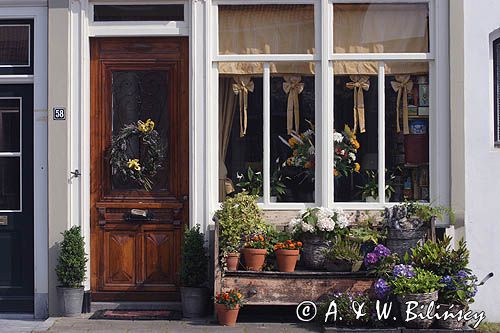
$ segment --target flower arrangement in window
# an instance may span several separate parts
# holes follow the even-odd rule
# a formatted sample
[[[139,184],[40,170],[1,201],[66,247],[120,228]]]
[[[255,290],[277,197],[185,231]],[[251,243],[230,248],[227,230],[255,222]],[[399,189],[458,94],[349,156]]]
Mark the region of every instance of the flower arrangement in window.
[[[304,169],[305,173],[313,179],[314,178],[315,156],[314,135],[315,137],[314,126],[311,122],[309,122],[310,128],[304,132],[299,134],[292,132],[289,139],[286,141],[283,137],[279,136],[280,140],[292,150],[292,155],[285,161],[284,166],[298,167]]]
[[[111,153],[110,164],[112,168],[112,175],[119,177],[123,182],[131,181],[143,187],[148,191],[152,190],[153,184],[152,179],[161,167],[164,157],[165,148],[161,141],[159,133],[154,129],[155,124],[150,118],[145,122],[139,120],[135,123],[133,123],[123,126],[118,135],[113,138],[111,146]],[[130,140],[134,138],[138,138],[141,146],[145,148],[144,152],[135,152],[137,156],[131,156]]]
[[[341,132],[334,131],[333,137],[334,141],[334,173],[335,177],[348,176],[354,172],[359,173],[360,169],[360,164],[356,160],[356,155],[360,145],[355,134],[351,130],[349,126],[345,124],[344,130]]]

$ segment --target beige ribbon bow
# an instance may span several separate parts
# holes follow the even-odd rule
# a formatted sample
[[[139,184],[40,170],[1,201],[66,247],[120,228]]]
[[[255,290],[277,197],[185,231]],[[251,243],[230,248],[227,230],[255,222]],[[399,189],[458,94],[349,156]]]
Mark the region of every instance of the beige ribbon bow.
[[[304,88],[304,83],[301,83],[301,76],[289,75],[284,76],[283,90],[288,94],[287,115],[287,128],[288,134],[291,134],[294,130],[297,134],[299,131],[300,120],[299,105],[299,100],[298,95],[303,92]]]
[[[254,82],[252,81],[250,76],[236,76],[232,79],[236,82],[232,86],[234,94],[239,95],[240,123],[240,137],[244,137],[246,134],[248,119],[247,115],[248,103],[248,93],[253,92],[254,88]]]
[[[359,122],[359,129],[360,133],[364,133],[366,131],[365,126],[365,116],[364,99],[363,90],[368,92],[370,85],[369,76],[353,75],[349,78],[353,81],[347,83],[346,86],[349,89],[354,90],[354,109],[353,107],[354,115],[354,120],[353,133],[356,134],[357,132],[358,124]]]
[[[408,94],[413,88],[413,81],[410,80],[410,75],[396,75],[395,77],[396,81],[391,81],[391,85],[394,91],[398,93],[397,100],[396,111],[397,133],[401,132],[399,118],[400,103],[401,97],[403,100],[403,134],[409,134],[408,113]]]

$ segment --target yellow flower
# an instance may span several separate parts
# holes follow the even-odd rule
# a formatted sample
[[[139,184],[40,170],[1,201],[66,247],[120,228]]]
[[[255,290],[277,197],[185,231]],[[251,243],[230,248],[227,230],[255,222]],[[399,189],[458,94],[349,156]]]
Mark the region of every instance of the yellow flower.
[[[146,123],[140,120],[139,120],[137,124],[138,130],[143,133],[147,133],[151,132],[154,128],[155,124],[151,119],[147,119]]]
[[[360,146],[359,142],[355,139],[354,140],[353,138],[352,143],[355,149],[359,149],[360,147]]]
[[[288,141],[288,142],[292,149],[295,145],[296,145],[297,141],[294,137],[291,137]]]
[[[128,168],[133,169],[137,171],[140,171],[141,169],[141,167],[138,159],[129,159],[128,162]]]
[[[337,177],[339,176],[339,172],[335,169],[334,170],[334,176]]]
[[[360,164],[356,162],[355,165],[355,172],[359,173],[360,169]]]

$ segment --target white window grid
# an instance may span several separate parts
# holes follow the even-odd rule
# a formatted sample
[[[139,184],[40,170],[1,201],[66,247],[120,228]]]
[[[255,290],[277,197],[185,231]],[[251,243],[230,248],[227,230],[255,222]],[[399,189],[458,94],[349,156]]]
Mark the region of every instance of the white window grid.
[[[31,25],[29,24],[1,24],[0,27],[10,26],[13,27],[28,27],[28,55],[27,64],[11,65],[13,64],[0,65],[0,68],[27,68],[31,67],[31,54],[32,50],[31,41]]]
[[[242,3],[236,0],[212,0],[205,17],[207,21],[207,58],[211,60],[212,66],[207,69],[207,76],[212,84],[208,84],[206,95],[212,97],[209,106],[211,113],[207,126],[207,147],[211,147],[212,156],[218,156],[218,116],[218,62],[264,62],[263,82],[264,96],[263,102],[264,132],[263,181],[263,203],[258,204],[263,208],[273,210],[302,209],[306,207],[322,205],[330,207],[334,206],[355,210],[380,210],[397,203],[385,201],[385,172],[378,172],[379,191],[378,202],[369,203],[357,202],[334,202],[333,148],[324,143],[333,142],[333,132],[331,127],[334,123],[333,108],[333,62],[338,61],[378,61],[378,145],[379,149],[378,160],[378,170],[385,170],[385,62],[427,62],[429,66],[429,87],[430,93],[429,136],[430,202],[442,202],[440,193],[449,189],[436,186],[437,174],[437,150],[436,146],[438,126],[435,112],[437,103],[436,84],[437,67],[436,62],[436,22],[437,0],[369,0],[277,0],[272,2],[264,0],[248,0],[243,4],[313,4],[315,8],[315,54],[252,54],[220,55],[218,44],[218,5],[237,5]],[[270,77],[269,62],[312,62],[316,63],[315,86],[316,109],[315,113],[316,135],[316,168],[315,203],[270,203],[270,129],[270,95],[269,87]],[[338,3],[369,3],[427,3],[429,12],[429,50],[425,53],[333,53],[333,4]],[[208,168],[207,184],[211,198],[218,198],[217,176],[218,172],[218,159],[214,159],[214,163]],[[449,197],[446,192],[442,197]]]
[[[22,113],[23,108],[22,97],[0,97],[0,100],[19,100],[19,136],[20,134],[19,143],[19,152],[0,152],[0,158],[19,158],[19,200],[20,204],[19,205],[19,209],[10,209],[1,210],[0,208],[0,213],[5,213],[22,212],[23,202],[22,173],[22,165],[23,161],[22,154],[23,149],[22,148],[22,127],[23,111]],[[2,192],[6,189],[0,189]]]

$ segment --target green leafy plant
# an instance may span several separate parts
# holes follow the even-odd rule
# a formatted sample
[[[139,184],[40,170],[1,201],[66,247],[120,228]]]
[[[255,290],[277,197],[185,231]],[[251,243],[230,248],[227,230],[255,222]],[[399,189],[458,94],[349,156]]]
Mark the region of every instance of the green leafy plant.
[[[411,276],[402,274],[394,277],[389,283],[392,288],[393,293],[396,295],[403,295],[414,294],[431,293],[436,291],[440,289],[443,285],[440,281],[441,277],[437,275],[432,272],[419,268],[414,268],[414,272],[415,274]]]
[[[363,255],[361,251],[361,247],[359,243],[350,240],[337,237],[332,243],[332,244],[325,252],[325,256],[328,260],[333,261],[341,261],[346,262],[352,264],[359,262],[363,260]]]
[[[349,227],[349,237],[353,240],[358,242],[362,244],[366,243],[370,243],[377,244],[386,237],[386,230],[379,230],[375,227],[369,224],[369,221],[364,223],[360,223],[356,225]]]
[[[280,171],[281,171],[281,167],[279,163],[279,158],[277,161],[277,168],[273,173],[271,177],[271,189],[270,187],[271,192],[271,196],[276,196],[278,199],[283,197],[286,193],[287,188],[283,181],[283,176]]]
[[[183,251],[182,255],[181,280],[182,285],[186,287],[199,287],[206,283],[208,279],[208,261],[204,245],[204,237],[200,230],[200,226],[198,225],[190,229],[186,228],[184,235]]]
[[[439,240],[436,242],[429,240],[422,245],[412,249],[411,259],[414,265],[414,266],[422,268],[441,276],[453,275],[463,270],[469,272],[468,266],[470,253],[464,240],[460,240],[456,249],[452,249],[451,242],[452,241],[451,237],[445,236],[443,240]]]
[[[81,234],[81,229],[78,225],[71,228],[63,232],[63,240],[60,246],[60,251],[58,263],[56,267],[56,273],[61,286],[68,288],[80,288],[85,278],[87,257],[86,259],[84,239]]]
[[[366,180],[365,184],[361,186],[357,186],[361,191],[361,196],[364,201],[367,197],[373,197],[375,200],[378,199],[378,172],[375,170],[365,170]],[[393,188],[392,183],[395,177],[394,174],[386,172],[386,177],[385,196],[390,197],[395,191],[394,186]]]
[[[215,303],[218,304],[224,304],[227,308],[232,309],[236,308],[237,306],[242,307],[243,296],[240,292],[239,289],[231,289],[230,291],[218,293],[215,298]]]
[[[443,304],[452,304],[465,306],[474,302],[474,296],[476,296],[478,284],[476,276],[463,270],[456,273],[458,274],[444,276],[441,280],[443,286],[439,292],[439,302]]]
[[[246,175],[237,173],[238,182],[236,185],[241,191],[245,191],[252,195],[255,195],[261,197],[263,196],[263,177],[260,171],[256,172],[249,166],[247,170]]]
[[[357,302],[359,304],[364,304],[364,311],[369,311],[372,307],[372,302],[367,294],[351,292],[348,291],[344,292],[339,292],[327,297],[322,301],[320,303],[318,307],[318,314],[316,317],[322,325],[329,325],[349,327],[364,326],[370,322],[372,316],[368,315],[362,316],[359,319],[353,309],[353,302]],[[328,319],[325,317],[333,301],[337,309],[337,314],[336,319],[333,314],[329,314]],[[331,307],[332,311],[335,308]]]
[[[224,256],[230,253],[239,252],[242,244],[241,237],[245,234],[263,232],[268,231],[268,226],[265,222],[262,216],[262,212],[256,203],[257,195],[250,195],[245,192],[236,194],[234,197],[227,197],[223,203],[221,209],[216,212],[215,216],[218,221],[219,227],[219,245],[221,254]]]
[[[407,206],[408,217],[416,216],[422,220],[428,222],[434,217],[439,220],[443,220],[445,216],[449,216],[451,224],[454,224],[455,220],[455,215],[452,209],[448,207],[439,205],[427,204],[411,201],[409,201],[402,204]]]

